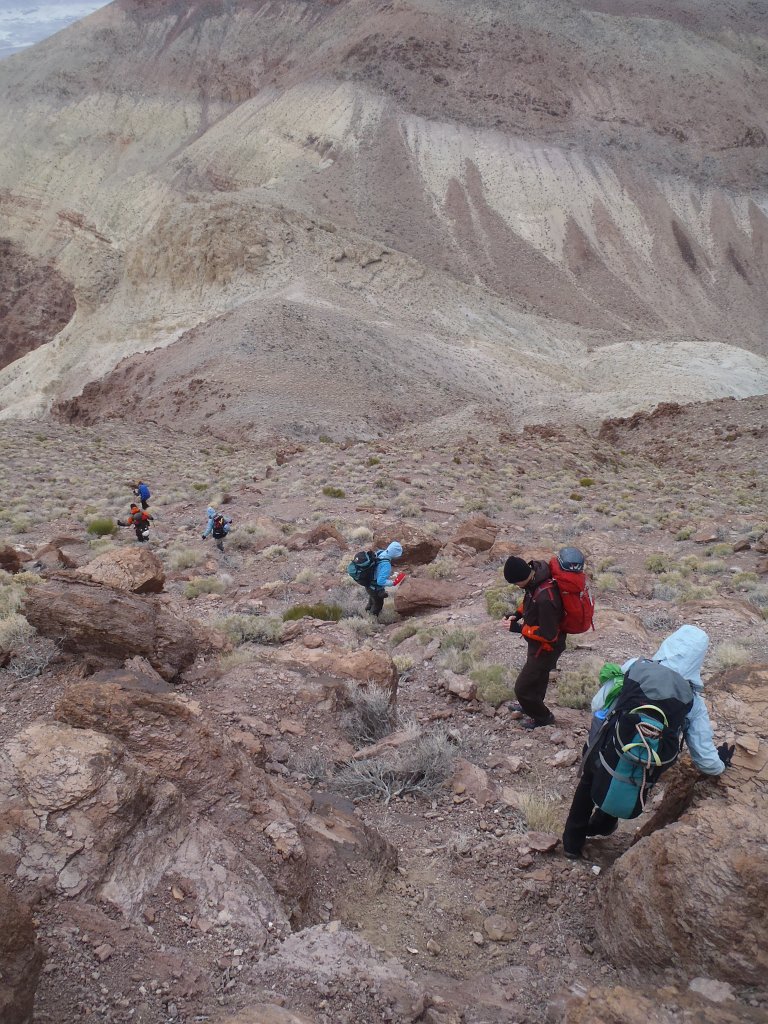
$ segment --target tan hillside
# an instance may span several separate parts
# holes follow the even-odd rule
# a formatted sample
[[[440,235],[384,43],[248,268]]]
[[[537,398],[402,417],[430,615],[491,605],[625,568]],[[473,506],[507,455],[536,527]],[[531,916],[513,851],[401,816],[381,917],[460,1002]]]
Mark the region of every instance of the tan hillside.
[[[62,329],[52,310],[48,332],[6,312],[16,337],[13,353],[35,349],[0,372],[0,401],[5,415],[32,414],[104,377],[68,414],[88,422],[146,395],[153,417],[177,416],[168,394],[193,392],[199,378],[207,394],[186,404],[192,427],[224,411],[228,428],[365,434],[476,404],[514,405],[517,417],[551,418],[550,385],[565,395],[555,415],[631,412],[659,401],[755,394],[766,390],[767,100],[765,4],[732,2],[726,5],[582,4],[567,0],[517,4],[439,0],[308,2],[139,3],[121,0],[0,67],[0,234],[37,265],[50,266],[77,302],[74,318]],[[370,382],[388,393],[389,409],[368,414]],[[120,366],[121,359],[159,347],[166,352]]]

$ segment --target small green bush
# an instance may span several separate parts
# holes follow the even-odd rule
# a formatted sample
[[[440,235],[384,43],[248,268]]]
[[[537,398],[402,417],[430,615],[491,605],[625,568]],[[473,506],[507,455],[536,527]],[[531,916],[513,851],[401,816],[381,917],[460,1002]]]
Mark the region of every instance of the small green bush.
[[[380,464],[381,460],[379,457],[371,455],[366,461],[366,466],[371,467],[375,466]]]
[[[496,707],[514,698],[514,692],[510,685],[510,674],[507,666],[496,664],[491,665],[482,665],[470,672],[470,677],[477,685],[477,695],[479,699]]]
[[[712,556],[721,557],[731,555],[733,552],[733,545],[728,543],[719,543],[708,546],[705,550],[705,554],[708,558]]]
[[[118,528],[116,523],[112,518],[106,517],[100,517],[92,520],[88,523],[87,532],[94,536],[101,537],[115,534]]]
[[[675,538],[678,541],[684,541],[689,539],[695,533],[695,527],[688,526],[679,530]]]
[[[286,546],[279,544],[272,544],[262,550],[261,555],[266,558],[273,559],[284,557],[288,554],[288,549]]]
[[[401,674],[413,668],[415,664],[414,658],[412,656],[403,654],[404,655],[394,655],[393,660],[394,664],[399,674]]]
[[[343,617],[343,609],[339,605],[320,602],[321,603],[309,604],[303,603],[295,605],[284,612],[282,617],[284,621],[293,621],[298,620],[304,617],[309,617],[321,620],[338,622]]]
[[[184,570],[198,565],[203,561],[205,556],[201,551],[190,548],[176,550],[172,552],[170,560],[172,568],[176,570]]]
[[[329,497],[340,499],[346,497],[346,492],[341,488],[331,485],[327,485],[322,488],[323,494]]]
[[[584,477],[579,480],[580,487],[590,487],[594,486],[595,482],[594,478],[588,477]]]
[[[514,611],[520,599],[521,592],[518,588],[511,585],[504,584],[489,588],[485,594],[485,601],[487,612],[492,618],[500,619],[505,615]]]
[[[582,501],[584,496],[578,492],[574,492],[569,495],[569,499],[576,501]]]
[[[701,564],[699,571],[706,574],[715,575],[721,575],[725,570],[725,564],[723,561],[716,559],[712,559]]]
[[[619,578],[615,574],[605,572],[598,573],[594,580],[594,585],[598,591],[607,592],[614,592],[619,590],[621,586]]]
[[[656,574],[661,574],[667,572],[673,564],[672,560],[668,555],[661,553],[656,553],[649,556],[644,563],[647,570]]]
[[[599,675],[602,664],[594,660],[577,669],[560,673],[557,682],[557,702],[559,706],[581,710],[586,710],[590,708],[592,699],[600,686]]]

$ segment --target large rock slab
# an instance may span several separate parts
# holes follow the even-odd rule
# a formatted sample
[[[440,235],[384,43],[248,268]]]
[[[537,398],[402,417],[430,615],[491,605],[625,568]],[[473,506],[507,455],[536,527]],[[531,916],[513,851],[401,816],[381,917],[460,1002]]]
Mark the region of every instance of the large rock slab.
[[[450,541],[452,545],[470,548],[477,552],[492,550],[500,526],[482,514],[478,514],[467,519],[460,523]]]
[[[137,594],[147,594],[160,593],[163,589],[165,581],[165,573],[162,563],[156,554],[144,546],[132,546],[108,551],[98,556],[76,572],[78,577],[101,583],[116,589]]]
[[[454,585],[446,582],[421,579],[416,579],[409,577],[396,588],[394,598],[394,608],[399,615],[406,616],[416,615],[433,610],[449,607],[458,600],[461,595],[461,590]]]
[[[6,572],[13,574],[21,572],[24,563],[24,559],[19,551],[9,545],[0,545],[0,569]]]
[[[23,614],[41,635],[59,640],[64,650],[79,654],[91,655],[99,659],[123,661],[137,655],[143,657],[167,680],[174,679],[201,655],[222,650],[226,644],[224,638],[195,621],[175,613],[157,597],[136,595],[95,583],[57,577],[45,584],[28,589],[23,606]]]
[[[363,684],[374,683],[390,691],[392,700],[396,700],[399,673],[392,659],[386,652],[362,649],[357,651],[327,649],[323,648],[311,649],[300,646],[293,646],[288,648],[269,652],[266,656],[269,660],[297,670],[347,679],[355,680]]]
[[[618,965],[639,963],[660,968],[673,962],[688,973],[745,985],[758,985],[768,974],[768,866],[768,799],[765,788],[768,778],[768,666],[747,666],[727,673],[714,693],[714,715],[726,718],[734,729],[737,747],[733,765],[717,782],[695,782],[682,770],[671,779],[669,798],[663,801],[654,819],[661,827],[632,846],[606,873],[598,906],[598,928],[608,954]]]
[[[583,995],[568,999],[562,1019],[551,1015],[549,1019],[561,1019],[563,1024],[680,1024],[684,1021],[697,1024],[766,1024],[768,1017],[764,1010],[751,1008],[741,1003],[717,1004],[692,993],[683,993],[672,987],[654,989],[653,994],[620,986],[615,988],[593,988]]]
[[[0,1020],[5,1024],[32,1024],[34,998],[43,958],[37,939],[30,909],[18,900],[4,885],[0,885],[0,973]]]
[[[293,534],[284,542],[290,551],[299,551],[322,544],[327,541],[333,541],[335,545],[341,548],[346,548],[348,543],[342,534],[331,523],[320,523],[308,531]]]

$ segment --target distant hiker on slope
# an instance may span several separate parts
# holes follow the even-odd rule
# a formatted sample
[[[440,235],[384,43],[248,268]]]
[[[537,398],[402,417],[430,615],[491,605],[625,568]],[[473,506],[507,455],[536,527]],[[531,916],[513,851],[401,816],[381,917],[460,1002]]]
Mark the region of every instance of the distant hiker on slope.
[[[224,552],[224,540],[230,531],[232,524],[232,519],[218,512],[212,507],[208,507],[207,512],[208,519],[206,528],[201,538],[204,540],[209,536],[213,536],[217,547],[220,551]]]
[[[567,634],[584,632],[592,626],[593,603],[588,590],[584,573],[584,556],[578,548],[566,547],[548,562],[540,560],[527,561],[517,556],[509,557],[504,566],[504,576],[507,582],[523,588],[524,596],[514,615],[502,619],[504,631],[522,634],[528,645],[526,662],[516,680],[514,690],[518,703],[511,708],[519,717],[528,716],[522,727],[529,730],[553,724],[556,718],[544,702],[550,675],[565,648]]]
[[[365,610],[377,618],[382,610],[387,586],[396,586],[403,578],[402,574],[392,578],[392,561],[401,558],[404,550],[399,542],[393,541],[384,549],[359,552],[349,565],[347,571],[350,577],[366,589],[368,600]]]
[[[142,542],[148,541],[149,537],[149,528],[153,518],[150,514],[145,511],[139,509],[135,502],[130,505],[130,513],[128,519],[124,522],[117,519],[117,525],[121,527],[134,526],[137,541]]]
[[[133,493],[140,501],[142,509],[145,510],[148,508],[148,503],[151,496],[150,490],[145,482],[138,480],[133,489]]]
[[[735,748],[725,743],[716,748],[711,724],[702,694],[701,669],[709,642],[707,634],[695,625],[683,625],[663,642],[652,659],[632,658],[616,670],[617,680],[605,682],[592,700],[593,717],[578,784],[564,830],[563,845],[567,858],[580,859],[583,845],[589,837],[610,835],[618,828],[618,818],[632,819],[643,811],[651,789],[663,772],[677,760],[684,739],[696,767],[709,776],[719,776],[730,764]]]

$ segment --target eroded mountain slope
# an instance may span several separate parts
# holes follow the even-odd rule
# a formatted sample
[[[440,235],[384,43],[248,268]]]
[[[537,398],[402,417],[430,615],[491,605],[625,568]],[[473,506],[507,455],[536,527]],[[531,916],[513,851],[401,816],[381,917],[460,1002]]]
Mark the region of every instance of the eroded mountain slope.
[[[170,343],[206,323],[223,372],[240,363],[218,330],[219,318],[247,301],[269,311],[297,281],[369,324],[388,319],[397,351],[410,350],[414,316],[433,321],[434,294],[443,295],[444,322],[427,326],[436,346],[427,358],[454,403],[468,400],[443,352],[461,335],[487,352],[505,384],[508,366],[525,364],[533,341],[543,356],[545,380],[557,380],[563,348],[583,354],[600,345],[645,351],[655,377],[631,382],[639,400],[611,411],[680,396],[680,363],[687,372],[692,342],[723,343],[729,352],[703,349],[711,371],[693,375],[689,398],[765,391],[768,83],[765,3],[667,10],[646,3],[586,6],[567,0],[518,5],[416,0],[397,6],[360,0],[143,4],[124,0],[0,67],[4,102],[0,115],[0,233],[55,268],[73,287],[78,309],[55,343],[39,348],[0,373],[0,400],[9,415],[38,410],[102,377],[126,356]],[[355,324],[356,346],[314,339],[315,353],[334,360],[336,377],[352,380],[366,328]],[[405,291],[373,272],[384,251],[409,283]],[[511,400],[525,400],[532,381],[522,371],[505,388]],[[634,356],[617,365],[616,379],[628,380],[638,361]],[[323,417],[301,398],[303,420],[317,425]],[[456,306],[475,329],[457,331]],[[291,408],[266,426],[291,426]],[[570,389],[580,408],[592,387]],[[249,340],[257,351],[270,339],[257,332]],[[290,334],[277,333],[278,347],[290,344]]]

